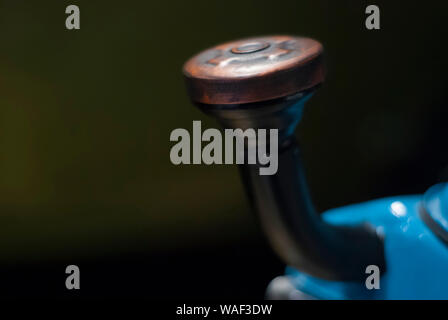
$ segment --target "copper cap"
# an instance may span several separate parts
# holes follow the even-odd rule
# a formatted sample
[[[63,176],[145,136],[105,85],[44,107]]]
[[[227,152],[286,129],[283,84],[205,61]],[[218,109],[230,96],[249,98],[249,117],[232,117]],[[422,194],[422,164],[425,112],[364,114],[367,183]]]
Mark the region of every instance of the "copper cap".
[[[191,99],[195,102],[210,104],[237,104],[257,102],[283,97],[314,87],[324,80],[324,69],[322,61],[323,48],[319,42],[309,38],[286,36],[267,36],[244,39],[219,45],[204,51],[188,60],[183,67],[183,72]]]

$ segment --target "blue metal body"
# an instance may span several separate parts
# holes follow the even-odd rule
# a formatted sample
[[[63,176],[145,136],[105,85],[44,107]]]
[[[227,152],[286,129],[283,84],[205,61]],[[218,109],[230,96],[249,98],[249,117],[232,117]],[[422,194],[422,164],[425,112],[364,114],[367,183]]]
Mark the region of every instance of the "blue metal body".
[[[380,289],[367,289],[365,283],[336,282],[324,280],[309,276],[295,269],[288,267],[286,271],[286,275],[295,288],[300,292],[317,299],[448,299],[448,244],[423,221],[421,213],[422,209],[426,210],[441,231],[448,229],[448,184],[438,184],[431,188],[423,195],[400,196],[380,199],[330,210],[323,214],[323,219],[333,225],[355,225],[366,222],[374,226],[384,237],[385,253],[387,266],[387,270],[380,279]]]

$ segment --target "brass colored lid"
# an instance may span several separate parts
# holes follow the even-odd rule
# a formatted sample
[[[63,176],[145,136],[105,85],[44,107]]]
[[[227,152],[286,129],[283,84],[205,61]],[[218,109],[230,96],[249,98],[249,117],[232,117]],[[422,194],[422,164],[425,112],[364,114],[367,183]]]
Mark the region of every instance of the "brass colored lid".
[[[322,60],[323,46],[318,42],[309,38],[286,36],[268,36],[251,38],[225,43],[206,50],[188,60],[183,67],[183,72],[191,99],[195,102],[210,104],[239,104],[257,102],[279,98],[293,94],[315,86],[324,81],[324,69]]]

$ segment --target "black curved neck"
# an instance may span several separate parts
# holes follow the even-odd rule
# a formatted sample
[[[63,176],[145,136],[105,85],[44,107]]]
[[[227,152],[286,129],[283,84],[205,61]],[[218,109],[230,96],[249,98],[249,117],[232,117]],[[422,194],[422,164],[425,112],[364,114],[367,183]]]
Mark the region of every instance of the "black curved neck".
[[[299,148],[294,138],[291,138],[283,149],[279,151],[278,170],[275,175],[259,175],[258,165],[240,165],[240,169],[246,189],[252,204],[256,210],[262,226],[277,254],[288,264],[311,275],[328,280],[353,281],[364,280],[366,267],[371,264],[378,265],[381,271],[385,270],[383,243],[374,230],[367,226],[349,227],[341,227],[331,226],[322,220],[313,205],[306,181],[301,159]]]
[[[301,160],[299,147],[294,137],[294,130],[301,117],[304,104],[312,94],[312,90],[285,98],[260,104],[225,106],[211,106],[199,105],[202,110],[217,117],[226,128],[256,129],[261,128],[268,129],[275,128],[279,130],[279,138],[278,171],[273,175],[260,175],[259,164],[244,164],[239,166],[250,200],[258,215],[264,230],[277,254],[288,264],[311,275],[328,280],[349,281],[365,281],[365,270],[368,265],[377,265],[383,273],[385,266],[383,242],[373,229],[365,225],[354,227],[340,227],[330,225],[324,222],[314,208],[308,189]]]

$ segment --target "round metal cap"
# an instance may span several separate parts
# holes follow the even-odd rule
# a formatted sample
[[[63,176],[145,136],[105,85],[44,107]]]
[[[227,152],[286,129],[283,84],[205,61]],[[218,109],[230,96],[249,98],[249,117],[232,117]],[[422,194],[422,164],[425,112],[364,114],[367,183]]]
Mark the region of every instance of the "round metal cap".
[[[323,48],[319,42],[309,38],[286,36],[268,36],[251,38],[225,43],[206,50],[188,60],[183,67],[183,72],[191,99],[195,102],[207,104],[239,104],[263,101],[284,97],[313,87],[324,81],[324,69],[322,59]]]

